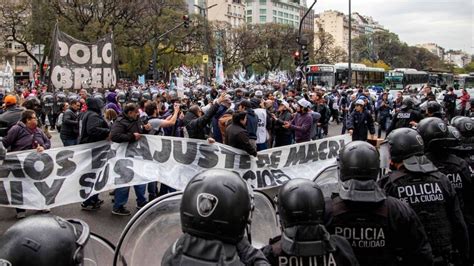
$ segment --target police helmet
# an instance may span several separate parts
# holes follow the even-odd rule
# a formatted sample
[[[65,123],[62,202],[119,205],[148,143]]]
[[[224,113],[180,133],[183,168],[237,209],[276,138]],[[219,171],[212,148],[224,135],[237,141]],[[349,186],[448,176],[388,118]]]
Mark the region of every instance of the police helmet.
[[[148,91],[144,91],[142,94],[142,98],[148,100],[152,100],[152,96],[150,92]]]
[[[228,170],[212,169],[201,173],[192,178],[186,187],[183,193],[180,212],[182,229],[184,233],[208,239],[214,239],[233,244],[238,243],[243,237],[248,223],[252,205],[251,197],[245,181],[237,174]]]
[[[95,93],[93,96],[93,98],[100,100],[102,103],[103,104],[105,104],[105,99],[103,94],[101,93]]]
[[[470,138],[474,136],[474,122],[471,118],[465,117],[460,117],[453,121],[452,125],[457,128],[457,129],[463,138]]]
[[[67,97],[69,103],[70,102],[73,100],[77,100],[78,101],[80,100],[80,96],[78,94],[74,93],[69,93]]]
[[[138,103],[141,99],[142,96],[140,91],[138,90],[132,90],[130,94],[130,101],[136,103]]]
[[[379,174],[380,162],[379,154],[375,147],[368,143],[363,141],[353,141],[344,146],[339,155],[338,162],[339,172],[341,181],[346,181],[350,179],[365,180],[376,180]]]
[[[449,146],[448,142],[456,140],[448,138],[448,131],[447,126],[443,120],[439,118],[435,117],[430,117],[422,120],[418,123],[417,130],[423,139],[425,146],[425,150],[431,150],[439,148],[444,148]]]
[[[408,109],[412,109],[415,104],[414,100],[410,97],[408,97],[403,99],[401,109],[405,110]]]
[[[117,99],[118,103],[121,103],[122,104],[126,102],[127,100],[127,98],[125,92],[121,91],[120,90],[117,94]]]
[[[447,126],[448,132],[448,138],[453,139],[455,140],[453,141],[452,142],[451,147],[455,147],[460,145],[461,143],[461,138],[462,138],[461,134],[457,128],[453,126],[449,125]]]
[[[16,223],[6,231],[0,239],[0,265],[13,265],[17,266],[28,265],[46,266],[47,265],[83,265],[84,257],[84,248],[89,238],[89,226],[83,221],[74,219],[66,220],[60,217],[52,215],[39,215],[26,218]]]
[[[314,225],[323,223],[323,218],[325,210],[325,203],[323,194],[320,188],[315,183],[305,179],[294,179],[289,181],[280,188],[278,196],[278,210],[280,218],[280,223],[284,229],[298,225]]]
[[[442,109],[441,105],[438,102],[434,101],[428,101],[426,105],[426,111],[430,114],[436,114],[441,113]]]
[[[387,137],[387,141],[389,145],[390,153],[391,160],[395,162],[401,162],[404,160],[414,156],[420,156],[424,154],[424,144],[423,139],[417,131],[413,129],[409,128],[400,128],[392,131]]]
[[[339,180],[339,195],[341,199],[358,202],[379,202],[387,199],[383,190],[375,183],[379,175],[380,163],[379,152],[369,143],[362,141],[353,141],[344,146],[340,152],[338,160]]]
[[[58,92],[56,95],[56,101],[59,106],[61,103],[65,103],[67,102],[67,98],[65,93],[63,92]]]
[[[53,95],[49,92],[48,92],[44,94],[43,94],[42,98],[42,102],[45,107],[52,107],[54,104],[54,99]]]

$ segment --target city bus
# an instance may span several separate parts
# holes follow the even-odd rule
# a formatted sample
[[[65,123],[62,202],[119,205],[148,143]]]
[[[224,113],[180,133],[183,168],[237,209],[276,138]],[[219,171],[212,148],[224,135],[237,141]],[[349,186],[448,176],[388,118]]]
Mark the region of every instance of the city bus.
[[[310,65],[306,67],[306,76],[308,85],[318,85],[332,87],[342,84],[348,84],[348,63],[338,63],[334,65],[322,64]],[[381,86],[384,84],[385,72],[384,68],[378,68],[368,67],[363,64],[351,64],[352,74],[351,85],[361,85],[365,87],[372,86]]]
[[[398,68],[391,71],[387,72],[385,79],[385,84],[389,89],[394,90],[402,90],[409,86],[413,89],[414,88],[420,89],[423,85],[427,84],[429,80],[429,76],[428,72],[423,71],[419,71],[415,69],[403,68]]]
[[[454,84],[454,76],[453,74],[444,72],[445,73],[439,72],[429,72],[429,82],[428,82],[430,86],[445,89],[448,87],[452,87]]]
[[[461,74],[455,77],[454,83],[454,87],[457,89],[462,88],[474,88],[474,73],[470,73],[472,74]]]

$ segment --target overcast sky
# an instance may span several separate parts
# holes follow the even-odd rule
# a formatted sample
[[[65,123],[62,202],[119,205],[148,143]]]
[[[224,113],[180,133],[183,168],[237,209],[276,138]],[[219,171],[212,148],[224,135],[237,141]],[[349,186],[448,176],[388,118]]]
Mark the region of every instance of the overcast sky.
[[[387,29],[399,35],[400,39],[410,45],[432,42],[436,43],[448,50],[452,49],[456,50],[461,49],[474,55],[474,0],[352,0],[352,12],[358,12],[363,15],[371,16]],[[347,14],[348,10],[348,0],[318,0],[313,9],[315,13],[319,13],[325,10],[337,10]],[[306,0],[309,7],[313,2],[313,0]]]

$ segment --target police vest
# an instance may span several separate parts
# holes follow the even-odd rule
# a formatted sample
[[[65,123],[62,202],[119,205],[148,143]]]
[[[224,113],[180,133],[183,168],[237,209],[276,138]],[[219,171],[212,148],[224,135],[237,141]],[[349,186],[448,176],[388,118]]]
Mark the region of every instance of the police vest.
[[[400,112],[396,114],[396,120],[395,129],[407,127],[411,126],[409,125],[410,121],[412,121],[412,112],[410,111],[400,111]]]
[[[338,197],[333,200],[333,205],[332,210],[333,218],[329,228],[333,233],[347,239],[351,245],[358,260],[361,265],[391,265],[395,260],[395,255],[391,251],[387,242],[390,233],[388,225],[388,209],[385,201],[378,206],[371,209],[349,208],[346,202]]]
[[[432,247],[434,255],[440,256],[451,252],[453,235],[452,228],[447,210],[446,192],[440,180],[441,176],[440,172],[435,172],[427,174],[415,173],[407,173],[398,171],[390,174],[390,181],[394,187],[396,193],[392,195],[409,204],[417,214],[426,231],[428,239]]]

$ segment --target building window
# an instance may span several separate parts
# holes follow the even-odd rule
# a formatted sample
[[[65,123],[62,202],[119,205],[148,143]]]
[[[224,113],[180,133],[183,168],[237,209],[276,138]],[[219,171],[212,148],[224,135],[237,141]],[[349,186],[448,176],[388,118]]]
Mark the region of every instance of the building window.
[[[293,14],[289,14],[289,18],[292,19],[294,19],[294,15]]]
[[[259,0],[260,5],[266,5],[266,0]]]
[[[277,16],[275,15],[277,15],[277,11],[275,10],[273,10],[273,15]]]
[[[231,13],[231,8],[232,8],[230,4],[228,5],[228,9],[227,13]]]
[[[260,9],[259,12],[261,15],[266,15],[266,9]]]
[[[288,18],[288,13],[284,13],[284,18]]]
[[[282,18],[278,18],[278,23],[282,24],[283,22]]]
[[[273,22],[276,23],[277,23],[277,19],[274,15],[273,17]]]
[[[15,44],[14,46],[16,50],[24,49],[23,48],[23,46],[19,44]]]
[[[252,23],[252,17],[247,17],[247,23]]]
[[[260,23],[266,23],[266,16],[260,16],[259,19]]]
[[[15,65],[20,66],[24,66],[28,65],[28,61],[26,56],[16,56],[15,59]]]
[[[283,12],[279,11],[278,12],[278,16],[283,17]]]
[[[247,15],[252,15],[252,10],[247,10]]]

